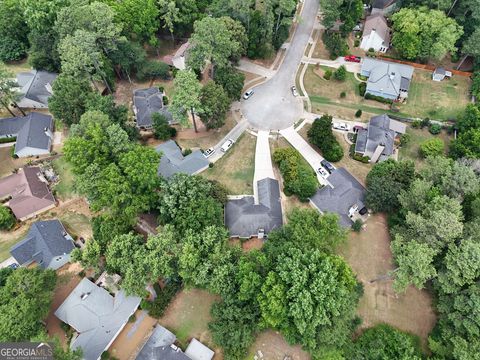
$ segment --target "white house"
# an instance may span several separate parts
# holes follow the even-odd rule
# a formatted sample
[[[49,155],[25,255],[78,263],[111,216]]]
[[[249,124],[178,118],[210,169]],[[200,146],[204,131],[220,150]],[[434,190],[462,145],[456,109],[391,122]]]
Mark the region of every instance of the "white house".
[[[378,52],[386,52],[390,45],[390,28],[389,28],[385,17],[382,14],[378,13],[377,14],[371,15],[366,18],[362,39],[360,46],[363,50],[367,51],[372,48]]]

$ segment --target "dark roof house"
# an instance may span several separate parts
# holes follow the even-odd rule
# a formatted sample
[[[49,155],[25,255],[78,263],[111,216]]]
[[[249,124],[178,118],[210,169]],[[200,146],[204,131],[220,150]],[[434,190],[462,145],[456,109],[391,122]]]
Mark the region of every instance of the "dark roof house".
[[[331,185],[325,186],[317,190],[316,194],[310,198],[311,203],[320,211],[323,213],[328,212],[332,212],[339,215],[340,224],[344,227],[348,227],[351,226],[352,222],[350,215],[351,209],[356,206],[359,210],[364,208],[365,189],[345,168],[338,168],[328,177],[328,181]]]
[[[17,117],[0,119],[0,138],[11,137],[16,137],[15,154],[19,157],[25,157],[49,154],[53,139],[53,129],[54,123],[51,116],[39,113],[33,112],[24,117]]]
[[[17,103],[20,108],[30,108],[37,109],[48,108],[48,98],[53,94],[52,87],[53,83],[58,75],[58,74],[43,71],[33,70],[29,72],[24,72],[17,74],[17,83],[21,88],[20,92],[24,95]]]
[[[0,199],[8,199],[5,205],[11,208],[15,216],[22,221],[35,216],[56,206],[56,201],[49,189],[48,184],[38,167],[24,167],[16,173],[1,179],[0,180]]]
[[[225,224],[229,231],[231,237],[249,238],[253,236],[257,236],[262,229],[265,234],[283,225],[282,210],[281,205],[279,184],[277,180],[269,178],[265,178],[257,181],[258,195],[258,203],[255,203],[255,196],[246,196],[236,199],[229,200],[225,206]]]
[[[22,266],[27,266],[34,263],[45,269],[52,269],[56,270],[66,264],[70,259],[70,253],[74,248],[73,238],[67,232],[59,220],[50,220],[48,221],[38,221],[33,223],[27,235],[23,240],[11,247],[10,252],[14,259]]]
[[[127,296],[122,289],[113,296],[105,289],[96,285],[87,278],[83,278],[77,286],[55,312],[55,316],[76,330],[79,335],[74,337],[70,345],[71,349],[81,348],[84,360],[99,360],[103,352],[107,350],[122,330],[128,321],[131,315],[135,313],[141,301],[140,297]]]
[[[185,173],[191,175],[197,174],[208,168],[209,162],[200,150],[196,150],[184,157],[181,150],[174,140],[169,140],[157,146],[155,151],[162,154],[157,173],[165,178],[169,178],[177,173]]]
[[[385,160],[391,156],[394,152],[394,145],[395,139],[398,134],[404,134],[406,131],[406,125],[398,121],[392,119],[386,114],[385,114],[372,117],[368,125],[367,129],[360,129],[357,134],[357,140],[355,146],[355,152],[364,156],[368,156],[373,164],[374,163]]]
[[[143,129],[151,129],[153,125],[152,120],[152,114],[157,113],[163,114],[168,120],[169,124],[173,124],[174,122],[172,115],[168,110],[168,107],[163,104],[163,93],[156,87],[151,87],[151,88],[135,90],[133,97],[133,110],[135,115],[137,127]]]
[[[365,58],[361,67],[361,75],[368,77],[367,85],[365,94],[369,94],[393,100],[403,99],[408,97],[408,92],[414,69],[412,66],[390,62],[382,61],[369,58]]]
[[[397,3],[396,5],[396,0],[374,0],[372,4],[372,14],[380,13],[384,15],[385,15],[392,12],[396,9]]]

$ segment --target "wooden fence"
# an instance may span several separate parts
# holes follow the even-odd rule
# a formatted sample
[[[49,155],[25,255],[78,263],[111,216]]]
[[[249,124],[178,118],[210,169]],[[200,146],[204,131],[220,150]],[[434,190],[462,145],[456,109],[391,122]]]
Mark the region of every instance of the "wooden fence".
[[[398,63],[409,65],[415,68],[433,71],[435,70],[436,66],[425,64],[421,64],[407,61],[390,58],[386,57],[379,56],[376,58],[383,60]],[[452,74],[462,76],[470,77],[473,74],[470,72],[462,71],[451,69],[452,70],[448,69],[447,70],[452,72]]]

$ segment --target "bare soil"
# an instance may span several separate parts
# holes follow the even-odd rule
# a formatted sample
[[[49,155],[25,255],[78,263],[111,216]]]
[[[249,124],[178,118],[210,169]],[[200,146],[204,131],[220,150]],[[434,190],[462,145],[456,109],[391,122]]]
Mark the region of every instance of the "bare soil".
[[[263,359],[268,360],[284,360],[285,356],[289,356],[293,360],[310,360],[311,358],[309,354],[301,349],[302,348],[298,345],[293,346],[288,344],[281,334],[279,332],[272,330],[267,330],[258,335],[256,341],[252,346],[246,359],[250,360],[254,359],[255,354],[259,358],[259,350],[263,355]]]
[[[264,242],[263,240],[256,237],[254,237],[252,238],[247,240],[242,243],[242,249],[246,252],[247,252],[254,249],[260,250],[263,246]]]

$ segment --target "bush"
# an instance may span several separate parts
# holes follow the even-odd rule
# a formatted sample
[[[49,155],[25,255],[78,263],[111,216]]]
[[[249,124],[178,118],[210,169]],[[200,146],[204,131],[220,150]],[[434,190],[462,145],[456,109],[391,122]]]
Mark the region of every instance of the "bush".
[[[347,73],[346,69],[344,65],[341,65],[333,74],[334,78],[339,81],[345,81],[347,74]]]
[[[182,152],[183,156],[187,156],[191,154],[192,152],[193,151],[189,148],[186,149],[182,151],[184,152]]]
[[[392,104],[393,102],[393,100],[384,98],[380,96],[373,95],[369,93],[367,93],[364,95],[365,99],[374,100],[383,103],[388,104]]]
[[[424,118],[426,119],[421,120],[420,125],[421,128],[428,127],[429,127],[431,123],[429,118]]]
[[[417,129],[421,127],[421,121],[419,120],[414,120],[411,125],[413,127],[411,128],[415,128]]]
[[[355,112],[355,117],[359,118],[360,117],[362,116],[362,111],[363,110],[359,109]]]
[[[336,57],[345,56],[348,52],[348,45],[345,39],[341,37],[340,33],[328,32],[329,31],[323,33],[322,39],[326,47],[330,54],[330,57],[332,60],[338,58]]]
[[[3,230],[10,230],[14,226],[16,222],[15,218],[9,208],[8,208],[4,206],[0,206],[0,229]]]
[[[16,137],[3,137],[5,138],[0,138],[0,144],[3,143],[7,143],[14,142],[16,141]]]
[[[139,81],[143,81],[151,79],[159,78],[167,81],[170,77],[170,73],[169,66],[165,63],[156,61],[148,60],[143,63],[138,70],[136,76]]]
[[[366,88],[367,84],[365,82],[362,82],[358,85],[359,89],[359,93],[361,97],[365,96]]]
[[[159,86],[158,88],[161,93],[164,93],[164,87],[163,86]]]
[[[332,75],[332,71],[329,69],[327,70],[326,70],[323,77],[325,78],[323,79],[329,80],[330,80],[330,79]]]
[[[324,115],[320,118],[317,118],[313,123],[307,134],[310,142],[318,147],[322,153],[326,160],[334,162],[340,161],[344,154],[343,149],[336,139],[332,131],[332,117],[328,115]]]
[[[142,300],[140,305],[141,309],[147,311],[151,317],[157,318],[161,317],[164,313],[170,302],[180,289],[181,289],[182,285],[179,281],[172,281],[167,283],[163,289],[156,289],[157,295],[156,299],[152,302],[149,302],[144,299]]]
[[[340,98],[345,98],[346,96],[346,92],[344,91],[343,90],[340,94]]]
[[[400,136],[400,145],[402,146],[406,145],[410,142],[411,138],[410,134],[406,133]]]
[[[169,101],[168,97],[166,96],[164,96],[162,97],[163,105],[167,106],[165,105],[168,105]]]
[[[434,156],[443,155],[445,151],[445,145],[443,141],[441,139],[437,138],[433,138],[428,140],[427,140],[420,144],[420,154],[425,158],[430,156]]]
[[[354,160],[359,161],[363,163],[369,163],[370,159],[371,158],[367,156],[363,156],[359,154],[354,154],[353,157]]]
[[[352,225],[352,230],[356,232],[360,232],[362,228],[363,224],[363,222],[361,220],[357,219]]]
[[[354,43],[354,47],[359,47],[360,43],[360,40],[359,39],[355,39]]]
[[[434,135],[438,135],[441,131],[442,128],[441,125],[434,123],[435,124],[430,124],[429,128],[429,132]]]
[[[176,129],[170,126],[167,119],[165,115],[159,113],[156,113],[152,114],[152,120],[155,138],[161,140],[167,140],[176,135]]]

